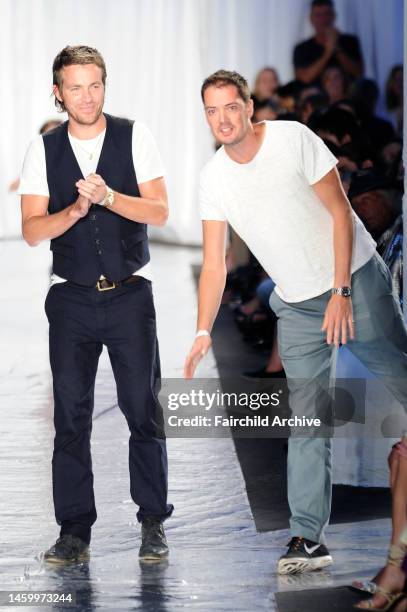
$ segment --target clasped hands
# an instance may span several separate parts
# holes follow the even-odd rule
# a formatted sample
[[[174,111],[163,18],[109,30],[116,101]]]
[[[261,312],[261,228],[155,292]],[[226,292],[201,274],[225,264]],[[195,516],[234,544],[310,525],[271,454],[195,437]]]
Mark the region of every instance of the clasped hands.
[[[325,39],[324,46],[327,51],[332,54],[338,49],[339,31],[334,28],[334,27],[330,27],[325,30]]]
[[[73,206],[72,211],[75,217],[79,218],[86,216],[92,203],[100,203],[106,197],[107,189],[104,179],[99,174],[92,173],[85,178],[87,179],[81,179],[74,184],[77,188],[80,195]]]

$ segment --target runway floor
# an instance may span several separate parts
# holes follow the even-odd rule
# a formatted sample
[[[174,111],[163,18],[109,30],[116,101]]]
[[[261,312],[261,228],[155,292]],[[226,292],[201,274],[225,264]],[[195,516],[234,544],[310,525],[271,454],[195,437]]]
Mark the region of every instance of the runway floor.
[[[0,307],[1,331],[0,374],[1,421],[0,474],[0,590],[3,598],[8,591],[76,591],[77,605],[70,608],[52,604],[52,610],[73,609],[81,612],[97,610],[149,610],[157,612],[183,609],[209,611],[295,610],[282,600],[277,606],[275,594],[296,590],[329,588],[348,584],[356,577],[371,578],[383,562],[389,539],[390,521],[383,519],[336,524],[328,528],[328,542],[335,562],[330,570],[296,577],[278,577],[275,571],[276,562],[289,539],[288,530],[257,532],[232,436],[215,439],[168,438],[169,469],[169,499],[175,506],[174,516],[165,523],[171,554],[167,565],[140,565],[137,557],[140,540],[140,531],[129,492],[127,454],[127,427],[118,407],[114,383],[108,360],[103,352],[98,373],[92,446],[98,519],[93,528],[90,563],[58,569],[44,565],[40,554],[57,538],[58,530],[53,517],[50,462],[53,436],[51,379],[48,364],[47,324],[43,308],[48,282],[49,252],[47,244],[31,249],[20,240],[0,241],[2,287]],[[184,358],[194,335],[196,310],[196,286],[191,268],[201,260],[199,249],[152,245],[154,287],[163,377],[181,378]],[[200,369],[199,376],[211,378],[217,375],[216,354],[210,353]],[[308,610],[299,603],[298,610]],[[33,605],[31,610],[44,609]]]

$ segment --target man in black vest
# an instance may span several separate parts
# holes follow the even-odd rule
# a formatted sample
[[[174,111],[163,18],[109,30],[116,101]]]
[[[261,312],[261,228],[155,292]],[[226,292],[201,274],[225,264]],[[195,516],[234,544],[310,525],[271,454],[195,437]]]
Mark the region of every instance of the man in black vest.
[[[68,121],[32,143],[27,151],[21,181],[23,236],[30,247],[50,238],[53,257],[52,283],[46,299],[45,307],[50,326],[50,360],[53,377],[55,438],[52,466],[55,515],[61,530],[56,543],[44,554],[48,562],[67,562],[86,558],[93,524],[96,518],[90,445],[95,380],[98,360],[104,344],[107,348],[117,386],[118,402],[129,426],[129,465],[132,500],[140,507],[136,517],[142,524],[142,543],[139,555],[141,560],[159,560],[168,556],[168,548],[162,524],[174,509],[167,501],[167,455],[161,408],[157,399],[160,373],[146,224],[163,225],[168,217],[167,197],[160,157],[150,132],[141,124],[103,114],[106,73],[104,60],[97,50],[85,46],[65,47],[54,60],[53,75],[55,102],[58,109],[68,112]]]

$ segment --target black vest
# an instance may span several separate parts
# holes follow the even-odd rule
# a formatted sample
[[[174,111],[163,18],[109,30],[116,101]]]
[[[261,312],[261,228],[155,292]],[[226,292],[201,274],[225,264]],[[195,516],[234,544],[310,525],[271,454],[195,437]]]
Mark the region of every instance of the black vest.
[[[118,281],[130,276],[149,261],[148,238],[145,224],[129,220],[97,204],[90,206],[89,213],[59,237],[51,240],[50,248],[53,253],[53,272],[60,277],[82,285],[94,286],[102,274],[111,281]],[[83,177],[68,138],[68,121],[53,130],[43,135],[46,162],[47,178],[50,196],[48,210],[50,214],[57,213],[76,201],[78,194],[75,183]],[[114,191],[131,196],[140,196],[132,155],[132,122],[105,114],[106,122],[106,132],[102,149],[96,171]]]

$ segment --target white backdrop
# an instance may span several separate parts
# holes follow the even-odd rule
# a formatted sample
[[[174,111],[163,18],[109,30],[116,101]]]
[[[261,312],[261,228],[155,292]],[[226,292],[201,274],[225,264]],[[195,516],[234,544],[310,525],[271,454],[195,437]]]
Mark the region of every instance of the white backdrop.
[[[145,121],[156,136],[167,168],[171,210],[167,227],[153,230],[149,234],[173,242],[200,243],[200,227],[197,214],[197,181],[199,170],[212,152],[212,142],[202,114],[199,92],[203,78],[220,67],[239,70],[252,82],[256,73],[265,64],[276,66],[283,82],[293,78],[291,59],[294,44],[312,34],[307,18],[310,0],[0,0],[0,65],[1,83],[0,110],[1,124],[0,155],[0,236],[12,236],[19,232],[18,197],[7,194],[7,186],[19,173],[26,146],[45,119],[56,115],[51,96],[51,66],[56,53],[67,44],[86,44],[97,47],[104,55],[108,73],[105,111]],[[403,0],[336,0],[339,29],[359,34],[366,63],[366,74],[377,79],[382,87],[391,66],[403,60]]]

